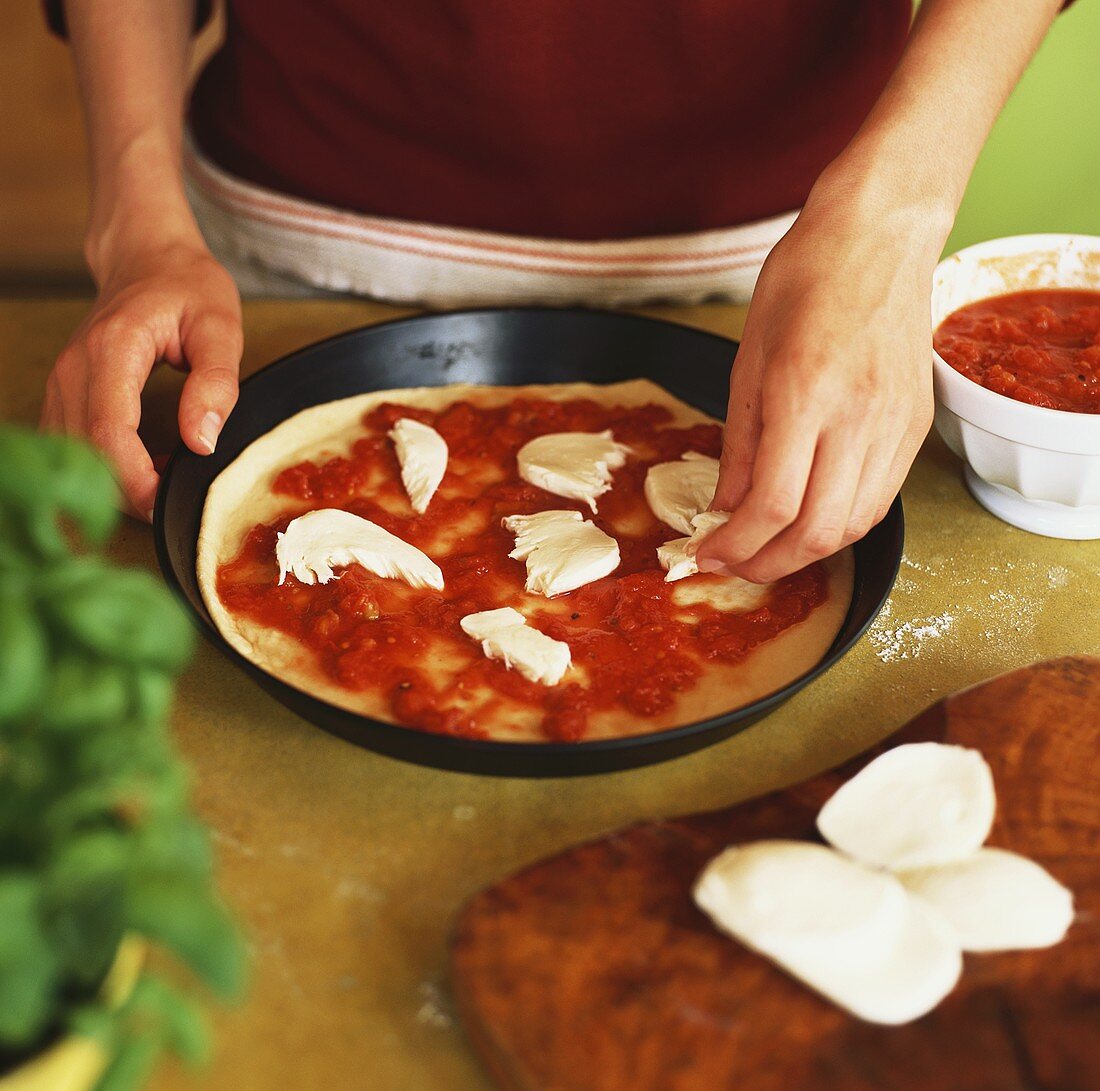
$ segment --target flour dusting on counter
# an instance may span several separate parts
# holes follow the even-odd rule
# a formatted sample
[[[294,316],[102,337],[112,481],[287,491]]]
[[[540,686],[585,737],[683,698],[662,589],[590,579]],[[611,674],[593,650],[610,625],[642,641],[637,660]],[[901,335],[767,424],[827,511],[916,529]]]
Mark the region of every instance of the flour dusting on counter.
[[[352,876],[343,876],[333,889],[337,898],[344,901],[354,901],[369,904],[379,904],[386,900],[385,892],[371,883]]]
[[[1047,573],[1048,587],[1053,590],[1059,589],[1067,586],[1071,575],[1070,570],[1064,566],[1060,565],[1053,565],[1048,568]]]
[[[421,1002],[416,1014],[416,1021],[421,1024],[430,1026],[440,1029],[450,1029],[454,1024],[454,1017],[451,1012],[446,998],[440,985],[433,981],[422,981],[419,987]]]
[[[213,827],[210,831],[210,837],[219,847],[228,849],[245,857],[256,858],[256,850],[228,832]]]
[[[962,647],[981,658],[982,649],[999,649],[998,655],[1026,647],[1036,627],[1043,597],[1070,584],[1074,571],[1063,565],[1023,560],[1001,560],[972,567],[942,554],[918,559],[907,553],[901,559],[901,569],[890,599],[867,634],[877,658],[885,664],[913,660],[925,655],[941,658]],[[926,612],[930,604],[939,613],[913,616],[908,612],[919,602]]]
[[[915,571],[932,575],[936,574],[936,569],[929,565],[918,561],[914,559],[907,554],[903,554],[901,561],[901,566],[911,569]]]
[[[940,638],[950,631],[956,619],[951,613],[944,613],[934,617],[917,618],[892,627],[888,624],[877,624],[869,631],[868,636],[879,659],[884,662],[919,658],[926,642]],[[880,616],[880,621],[888,615],[885,609]]]

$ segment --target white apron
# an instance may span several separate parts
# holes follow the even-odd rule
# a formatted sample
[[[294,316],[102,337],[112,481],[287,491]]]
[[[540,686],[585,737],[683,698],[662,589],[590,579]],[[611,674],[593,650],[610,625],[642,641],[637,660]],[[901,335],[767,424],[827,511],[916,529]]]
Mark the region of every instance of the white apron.
[[[748,302],[767,253],[794,222],[797,211],[733,228],[639,239],[581,242],[543,239],[446,227],[343,211],[262,188],[232,176],[208,160],[188,140],[184,152],[184,184],[200,227],[213,253],[234,275],[243,296],[295,296],[334,292],[436,308],[537,304],[611,307],[669,302],[688,304],[714,299]]]

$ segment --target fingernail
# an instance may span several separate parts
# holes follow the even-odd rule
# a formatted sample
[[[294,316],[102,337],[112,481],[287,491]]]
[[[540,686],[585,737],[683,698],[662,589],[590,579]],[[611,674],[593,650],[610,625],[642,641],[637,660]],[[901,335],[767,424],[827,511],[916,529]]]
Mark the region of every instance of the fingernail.
[[[208,412],[202,419],[198,431],[198,437],[201,445],[207,448],[209,453],[214,453],[221,425],[221,419],[215,412]]]
[[[697,559],[697,567],[701,573],[712,574],[717,574],[725,576],[729,576],[733,574],[728,567],[722,562],[714,558]]]
[[[146,512],[144,517],[147,522],[152,523],[153,519],[154,512],[154,508],[150,507]]]

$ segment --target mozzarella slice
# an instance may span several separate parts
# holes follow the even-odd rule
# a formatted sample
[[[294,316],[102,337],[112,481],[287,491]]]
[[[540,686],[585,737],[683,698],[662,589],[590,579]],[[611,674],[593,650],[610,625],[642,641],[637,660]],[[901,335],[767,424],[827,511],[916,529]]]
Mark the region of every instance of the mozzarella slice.
[[[656,553],[659,565],[666,571],[665,582],[674,582],[698,573],[698,569],[694,555],[687,552],[687,547],[691,540],[690,537],[681,537],[667,542],[657,547]]]
[[[695,555],[702,541],[730,518],[730,512],[704,511],[691,518],[691,537],[676,538],[656,548],[658,562],[666,572],[665,582],[673,582],[698,573],[698,568]]]
[[[280,585],[289,571],[303,584],[325,583],[334,578],[334,568],[357,563],[380,577],[401,579],[414,588],[428,587],[440,590],[444,585],[442,572],[423,552],[370,521],[340,509],[318,509],[292,520],[284,532],[277,535],[276,556],[280,570]]]
[[[726,850],[708,865],[695,885],[694,899],[715,925],[857,1017],[871,1022],[892,1025],[907,1023],[927,1013],[952,990],[962,970],[961,952],[949,928],[918,899],[910,898],[896,878],[848,859],[825,846],[793,841],[765,841]]]
[[[694,900],[725,930],[735,935],[750,934],[770,946],[782,943],[801,952],[815,953],[824,943],[833,947],[844,962],[863,967],[875,961],[867,945],[893,941],[900,926],[907,894],[901,885],[886,874],[854,863],[825,845],[791,840],[763,840],[727,849],[708,864],[696,882]],[[792,879],[796,875],[805,886],[801,896],[792,896]]]
[[[388,435],[394,443],[401,470],[402,481],[414,512],[420,514],[425,512],[445,473],[448,461],[448,448],[444,439],[435,429],[411,418],[400,418],[395,423]]]
[[[1074,918],[1073,895],[1038,864],[1012,852],[994,848],[984,848],[956,862],[899,873],[899,879],[908,890],[938,911],[950,923],[964,951],[981,952],[1050,947],[1063,939]]]
[[[517,453],[518,472],[522,479],[551,493],[586,503],[594,514],[597,510],[596,499],[611,489],[612,473],[624,465],[631,448],[615,441],[610,430],[599,433],[566,432],[543,435],[528,442]]]
[[[509,557],[526,562],[526,590],[550,598],[576,589],[610,574],[621,563],[618,543],[575,510],[552,510],[529,515],[517,515],[503,518],[503,526],[515,536],[515,546]]]
[[[647,472],[644,485],[644,495],[649,508],[657,519],[688,536],[693,534],[692,519],[706,509],[714,498],[719,472],[719,460],[694,452],[686,452],[679,461],[662,463],[652,466]]]
[[[460,620],[460,626],[466,634],[481,642],[483,652],[489,658],[502,660],[506,667],[515,669],[529,680],[546,685],[556,685],[570,665],[571,657],[569,645],[528,626],[526,618],[515,609],[507,607],[467,615]]]
[[[828,800],[818,815],[817,826],[823,837],[834,846],[865,863],[901,870],[954,862],[978,850],[991,830],[996,805],[991,770],[978,750],[935,743],[918,743],[897,746],[872,761]]]

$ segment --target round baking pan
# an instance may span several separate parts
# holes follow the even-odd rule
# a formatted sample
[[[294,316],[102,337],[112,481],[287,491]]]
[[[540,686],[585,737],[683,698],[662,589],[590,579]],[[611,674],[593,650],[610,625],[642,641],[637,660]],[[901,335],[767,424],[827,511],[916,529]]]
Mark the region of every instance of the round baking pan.
[[[196,575],[196,546],[203,504],[212,481],[250,443],[293,414],[314,405],[373,390],[459,383],[515,385],[580,381],[608,383],[642,377],[651,379],[684,401],[719,419],[724,418],[729,371],[738,343],[673,323],[623,314],[573,309],[516,308],[472,311],[407,318],[348,332],[292,353],[248,378],[213,456],[199,457],[180,444],[164,471],[154,513],[156,550],[162,571],[209,639],[279,701],[312,723],[351,742],[389,756],[439,768],[495,775],[533,777],[600,773],[665,761],[720,741],[760,720],[836,663],[857,642],[884,604],[896,577],[903,545],[903,515],[899,498],[884,520],[854,547],[855,573],[853,601],[839,634],[821,661],[794,681],[762,699],[710,719],[652,733],[578,743],[525,743],[477,740],[437,735],[366,718],[317,699],[262,671],[233,650],[218,633],[202,601]]]

